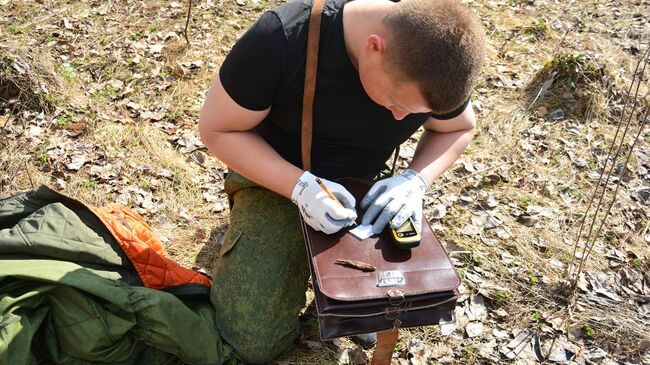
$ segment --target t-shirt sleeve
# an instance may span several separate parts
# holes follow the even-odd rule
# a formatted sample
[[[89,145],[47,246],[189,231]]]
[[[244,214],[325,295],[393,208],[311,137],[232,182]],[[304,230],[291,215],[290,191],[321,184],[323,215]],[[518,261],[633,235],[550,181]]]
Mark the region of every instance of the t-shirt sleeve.
[[[286,54],[286,37],[281,23],[276,14],[272,12],[265,12],[257,21],[235,44],[223,62],[219,72],[221,82],[228,95],[239,105],[250,110],[261,111],[271,106],[282,79],[282,72]]]
[[[471,97],[471,95],[463,104],[456,109],[450,112],[443,114],[431,114],[431,117],[435,119],[442,120],[447,120],[452,119],[463,113],[467,107],[470,101]]]

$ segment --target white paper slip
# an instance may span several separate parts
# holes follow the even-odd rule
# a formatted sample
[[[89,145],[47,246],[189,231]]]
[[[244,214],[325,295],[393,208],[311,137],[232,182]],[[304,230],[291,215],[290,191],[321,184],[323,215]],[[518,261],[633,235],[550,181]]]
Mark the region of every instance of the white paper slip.
[[[348,232],[352,234],[361,240],[363,240],[371,236],[372,236],[372,225],[368,224],[370,225],[360,225],[353,229]]]

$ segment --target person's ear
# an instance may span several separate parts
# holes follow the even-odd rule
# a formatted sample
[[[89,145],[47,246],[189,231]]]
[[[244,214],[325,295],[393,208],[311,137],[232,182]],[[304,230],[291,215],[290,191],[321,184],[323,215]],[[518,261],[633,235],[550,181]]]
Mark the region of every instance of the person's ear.
[[[385,51],[386,45],[385,39],[380,36],[375,34],[372,34],[367,38],[365,47],[368,54],[372,54],[377,53],[383,57]]]

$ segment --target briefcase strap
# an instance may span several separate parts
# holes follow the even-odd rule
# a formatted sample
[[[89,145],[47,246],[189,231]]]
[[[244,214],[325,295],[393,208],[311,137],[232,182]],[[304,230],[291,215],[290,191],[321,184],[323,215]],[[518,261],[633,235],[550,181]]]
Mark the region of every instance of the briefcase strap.
[[[377,337],[377,341],[371,362],[371,365],[390,365],[393,351],[398,340],[399,334],[399,329],[397,326],[392,329],[379,332]]]
[[[314,0],[311,11],[308,32],[306,61],[302,113],[301,136],[301,149],[303,169],[309,171],[311,167],[312,129],[313,123],[313,104],[317,74],[318,55],[319,45],[321,17],[325,0]]]
[[[301,134],[301,153],[303,169],[307,171],[311,170],[311,154],[312,142],[313,120],[313,102],[315,94],[315,87],[317,76],[318,54],[322,11],[323,9],[325,0],[314,0],[310,14],[310,19],[308,32],[306,62],[302,111]],[[400,147],[398,146],[394,152],[394,157],[391,170],[391,175],[395,174],[397,158],[398,158]]]

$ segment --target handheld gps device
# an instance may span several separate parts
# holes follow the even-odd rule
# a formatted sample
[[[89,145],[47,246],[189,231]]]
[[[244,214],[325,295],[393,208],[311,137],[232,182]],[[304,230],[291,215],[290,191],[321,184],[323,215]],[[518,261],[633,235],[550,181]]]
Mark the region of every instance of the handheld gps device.
[[[396,229],[390,228],[392,238],[397,247],[403,249],[408,249],[419,246],[421,240],[421,236],[419,231],[410,216],[401,226]]]

